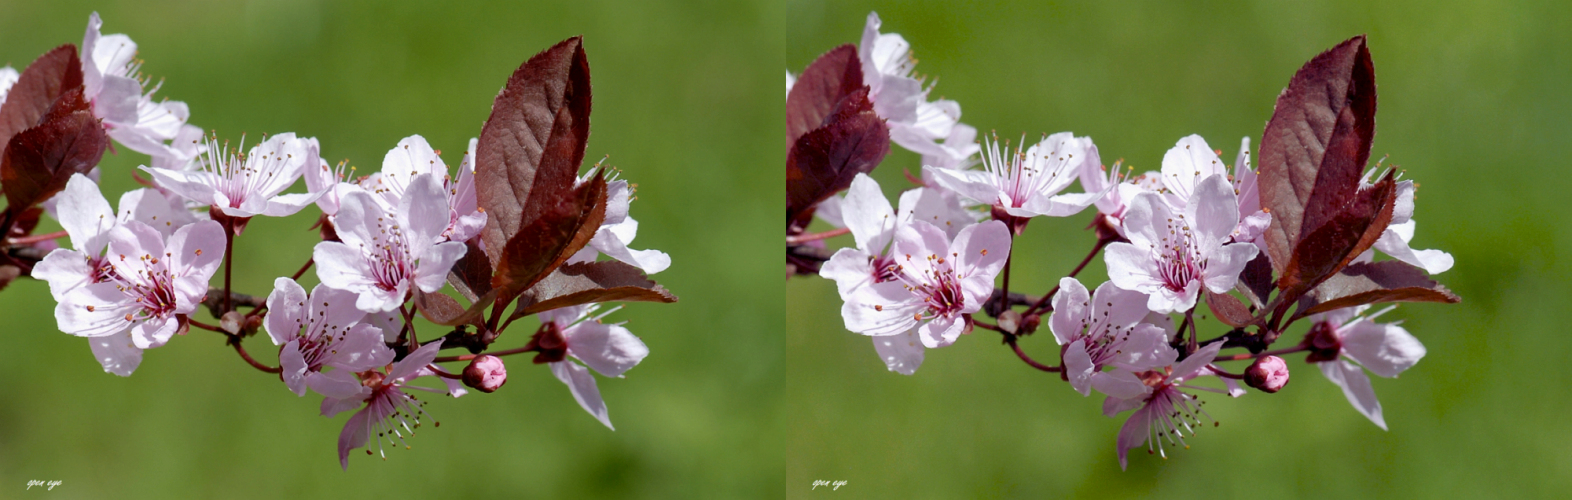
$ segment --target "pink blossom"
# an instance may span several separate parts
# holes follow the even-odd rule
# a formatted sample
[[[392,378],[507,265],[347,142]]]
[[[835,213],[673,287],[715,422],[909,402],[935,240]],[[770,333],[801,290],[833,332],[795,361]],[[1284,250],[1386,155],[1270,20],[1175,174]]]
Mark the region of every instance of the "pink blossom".
[[[894,279],[865,286],[849,293],[842,311],[847,329],[864,335],[881,336],[902,334],[916,328],[924,345],[929,348],[942,347],[954,342],[965,327],[964,315],[976,312],[992,293],[995,279],[1009,255],[1011,240],[1008,230],[1002,222],[990,221],[964,227],[952,241],[942,230],[924,221],[915,221],[897,228],[892,252],[893,262],[884,269],[892,274]]]
[[[166,239],[155,229],[138,221],[127,221],[110,231],[108,237],[107,268],[96,268],[104,275],[65,292],[56,309],[56,318],[62,332],[85,337],[106,338],[93,344],[95,354],[108,371],[124,376],[131,374],[140,358],[140,350],[162,346],[181,326],[181,316],[194,312],[206,294],[209,281],[225,253],[223,230],[216,222],[205,221],[181,227]]]
[[[127,192],[121,198],[119,216],[112,212],[96,184],[81,174],[74,174],[68,181],[66,188],[55,199],[59,201],[59,220],[70,238],[73,249],[59,248],[52,251],[33,269],[32,276],[48,282],[51,294],[57,302],[62,302],[68,292],[88,284],[111,282],[116,279],[114,268],[104,254],[112,230],[128,220],[142,222],[166,237],[184,224],[176,225],[166,200],[154,190],[142,189]],[[90,343],[95,355],[107,372],[128,377],[141,361],[141,349],[135,346],[128,331],[92,339]]]
[[[1059,194],[1077,180],[1084,162],[1098,163],[1097,150],[1089,138],[1078,138],[1066,131],[1048,137],[1024,151],[1013,154],[1006,147],[1002,152],[997,141],[991,142],[982,158],[983,170],[954,170],[926,167],[923,175],[932,177],[937,184],[981,203],[991,205],[1017,217],[1051,216],[1062,217],[1077,213],[1103,196],[1104,192]]]
[[[304,171],[322,167],[316,138],[298,139],[292,132],[274,136],[255,146],[244,156],[232,154],[226,145],[222,148],[211,138],[200,158],[199,170],[177,170],[143,167],[160,186],[190,200],[210,206],[231,217],[247,218],[262,215],[281,217],[291,215],[316,201],[324,192],[280,194],[298,180]]]
[[[1369,379],[1364,373],[1366,369],[1382,377],[1392,378],[1416,364],[1427,352],[1421,342],[1396,323],[1375,323],[1373,319],[1393,309],[1392,305],[1367,316],[1361,316],[1370,306],[1364,305],[1351,308],[1345,308],[1311,316],[1314,323],[1305,341],[1313,348],[1308,361],[1316,364],[1327,378],[1340,387],[1353,407],[1382,429],[1387,429],[1379,402],[1376,397]]]
[[[94,116],[101,119],[109,136],[131,149],[155,157],[180,155],[164,142],[175,138],[188,119],[189,110],[184,102],[163,100],[155,102],[152,96],[161,84],[149,89],[143,87],[148,78],[138,73],[142,62],[136,59],[137,46],[128,36],[121,34],[102,35],[100,31],[103,23],[97,12],[90,15],[80,54],[84,88],[83,97],[90,103]]]
[[[649,353],[647,346],[636,336],[620,324],[605,324],[599,320],[617,309],[592,317],[599,306],[594,304],[556,309],[540,313],[540,320],[547,326],[532,344],[541,348],[541,354],[535,362],[547,361],[553,374],[566,385],[579,405],[607,427],[614,430],[590,368],[604,376],[621,378],[623,373],[640,363]],[[579,360],[583,365],[566,360],[567,355]]]
[[[341,241],[318,243],[313,254],[322,284],[359,294],[355,307],[373,313],[396,310],[405,300],[413,287],[431,293],[441,289],[449,269],[467,251],[464,243],[445,241],[441,236],[450,218],[445,196],[433,173],[414,175],[394,214],[387,213],[373,195],[363,191],[353,191],[344,197],[339,212],[332,218]]]
[[[323,384],[323,369],[329,367],[352,372],[362,372],[385,365],[393,360],[394,352],[385,345],[382,330],[363,322],[366,314],[355,307],[356,294],[318,284],[308,297],[304,289],[292,279],[281,277],[275,280],[275,288],[267,299],[268,313],[265,320],[266,329],[274,344],[282,346],[279,357],[283,380],[292,392],[303,397],[307,387],[317,387]]]
[[[633,198],[633,189],[626,180],[614,179],[607,184],[607,208],[601,225],[587,246],[571,258],[569,262],[582,262],[593,261],[599,253],[639,268],[648,274],[655,274],[669,267],[671,258],[666,253],[656,250],[632,250],[629,246],[637,234],[638,222],[629,215],[630,204]],[[579,178],[578,182],[585,182],[592,176],[597,175],[598,167]]]
[[[1252,242],[1258,239],[1270,223],[1270,216],[1261,208],[1255,172],[1249,167],[1248,136],[1242,140],[1241,149],[1234,165],[1235,173],[1231,178],[1228,173],[1228,167],[1199,135],[1191,135],[1183,138],[1164,155],[1161,178],[1165,193],[1164,199],[1174,209],[1182,209],[1188,205],[1198,189],[1201,181],[1212,176],[1222,176],[1229,179],[1236,197],[1239,218],[1230,234],[1235,242]],[[1264,248],[1264,243],[1259,248]]]
[[[1450,269],[1455,260],[1449,253],[1439,250],[1413,250],[1409,244],[1414,237],[1417,222],[1412,219],[1414,213],[1415,185],[1412,181],[1398,181],[1396,200],[1391,223],[1372,247],[1398,260],[1425,269],[1428,274],[1438,274]]]
[[[1131,241],[1109,244],[1105,256],[1110,280],[1121,288],[1148,294],[1148,309],[1160,314],[1193,308],[1202,285],[1216,293],[1225,293],[1234,286],[1242,269],[1259,251],[1253,244],[1228,242],[1238,220],[1237,200],[1224,176],[1215,174],[1198,182],[1194,195],[1188,198],[1183,214],[1175,214],[1157,193],[1141,193],[1134,198],[1125,219],[1126,235]]]
[[[1092,295],[1076,278],[1061,278],[1059,291],[1053,298],[1053,312],[1048,323],[1058,343],[1065,347],[1063,361],[1068,380],[1074,389],[1086,397],[1094,386],[1101,387],[1111,375],[1102,368],[1113,367],[1132,372],[1140,372],[1171,364],[1177,352],[1167,346],[1168,336],[1162,327],[1147,322],[1146,297],[1139,293],[1118,288],[1110,282],[1103,282]]]
[[[447,394],[458,398],[467,392],[454,380],[447,378],[442,379],[448,387],[444,390],[408,385],[418,378],[446,372],[432,364],[443,343],[440,339],[425,344],[394,364],[385,372],[370,370],[357,375],[349,370],[336,370],[323,374],[323,380],[311,388],[325,395],[321,408],[322,416],[330,417],[356,407],[362,407],[348,419],[338,439],[338,452],[342,467],[347,470],[347,459],[349,450],[367,445],[372,432],[376,433],[379,455],[386,459],[383,443],[407,447],[405,433],[412,437],[424,418],[431,418],[423,409],[425,403],[404,390],[411,389]]]
[[[422,136],[414,135],[404,138],[385,155],[382,170],[358,181],[359,187],[375,195],[374,199],[380,202],[385,211],[392,212],[398,207],[415,176],[429,174],[440,182],[448,210],[447,224],[440,235],[448,241],[464,242],[477,235],[485,225],[487,215],[478,209],[474,180],[474,151],[477,141],[471,138],[456,178],[448,172],[447,167],[436,152]]]
[[[951,140],[954,129],[957,125],[961,112],[959,104],[951,100],[926,101],[930,88],[923,88],[923,80],[913,77],[915,62],[909,53],[910,45],[900,34],[880,34],[881,21],[876,13],[869,13],[858,52],[865,84],[869,87],[869,98],[873,103],[875,112],[888,122],[892,142],[919,154],[942,156],[958,162],[967,156],[968,140]]]

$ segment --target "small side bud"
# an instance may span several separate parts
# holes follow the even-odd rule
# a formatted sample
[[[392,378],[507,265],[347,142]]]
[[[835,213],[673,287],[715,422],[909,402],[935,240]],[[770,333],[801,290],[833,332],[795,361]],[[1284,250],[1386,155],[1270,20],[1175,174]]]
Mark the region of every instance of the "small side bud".
[[[1257,359],[1245,372],[1245,382],[1251,387],[1269,393],[1276,393],[1289,382],[1290,373],[1283,359],[1270,355]]]
[[[1028,335],[1034,333],[1040,325],[1041,319],[1039,315],[1035,314],[1032,314],[1024,317],[1021,323],[1019,332],[1016,333],[1019,335]]]
[[[998,326],[1003,330],[1010,333],[1017,333],[1022,320],[1022,316],[1019,312],[1012,310],[1007,310],[998,316]]]
[[[471,388],[487,393],[493,392],[505,383],[507,375],[504,362],[499,357],[488,355],[482,355],[473,359],[463,372],[462,379],[465,385]]]
[[[245,316],[237,311],[229,311],[220,318],[220,328],[225,331],[233,335],[238,335],[242,332],[242,328],[246,321]]]

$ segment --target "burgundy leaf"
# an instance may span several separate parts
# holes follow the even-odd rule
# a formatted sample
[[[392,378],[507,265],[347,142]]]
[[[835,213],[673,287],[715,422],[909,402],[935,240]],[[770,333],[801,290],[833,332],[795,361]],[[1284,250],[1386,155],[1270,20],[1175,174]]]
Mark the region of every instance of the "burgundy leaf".
[[[82,75],[76,47],[70,44],[66,44],[49,51],[32,62],[22,73],[7,95],[0,109],[0,154],[16,134],[40,124],[44,115],[67,90],[82,86]]]
[[[473,238],[466,243],[467,250],[464,256],[455,263],[448,276],[448,281],[460,294],[473,303],[482,295],[488,294],[492,290],[491,283],[493,271],[490,261],[478,246],[479,238]]]
[[[1423,269],[1398,261],[1390,261],[1358,263],[1350,265],[1318,286],[1314,293],[1320,303],[1294,314],[1296,318],[1342,308],[1368,304],[1394,302],[1432,302],[1459,303],[1461,299],[1444,286],[1429,278]]]
[[[549,310],[581,304],[612,301],[676,302],[677,298],[660,285],[648,279],[639,268],[617,261],[601,261],[571,264],[563,266],[520,296],[512,317],[517,318]]]
[[[434,323],[447,326],[470,325],[482,325],[484,309],[495,301],[495,294],[487,294],[467,309],[451,297],[440,293],[425,293],[415,289],[414,294],[414,303],[416,308],[425,318]]]
[[[504,251],[519,232],[531,227],[548,212],[556,212],[564,206],[573,204],[575,178],[582,161],[588,137],[591,102],[589,67],[579,36],[564,41],[532,57],[515,71],[494,101],[492,111],[479,137],[476,156],[476,182],[478,202],[489,216],[482,235],[492,267],[501,271]]]
[[[1273,115],[1263,134],[1259,159],[1261,201],[1273,216],[1266,235],[1268,249],[1275,271],[1283,273],[1304,234],[1313,231],[1345,212],[1341,207],[1352,199],[1368,157],[1375,129],[1376,93],[1373,66],[1364,36],[1356,36],[1315,57],[1301,68],[1278,99]]]
[[[13,281],[21,275],[21,270],[19,266],[8,264],[0,265],[0,290],[4,289]]]
[[[835,48],[820,56],[803,71],[788,94],[786,104],[787,144],[790,148],[803,135],[824,125],[827,118],[834,114],[845,97],[859,89],[866,88],[856,47],[850,43]]]
[[[504,304],[545,277],[588,243],[603,222],[606,208],[606,183],[603,175],[596,175],[581,187],[568,191],[572,197],[552,207],[508,241],[505,248],[500,252],[503,256],[492,278],[492,286],[497,289],[497,301]]]
[[[1271,292],[1275,286],[1270,259],[1266,253],[1258,253],[1256,257],[1250,261],[1242,272],[1236,287],[1256,308],[1264,308]]]
[[[0,183],[8,200],[8,213],[15,213],[47,199],[63,189],[72,174],[87,172],[97,165],[110,141],[99,121],[86,111],[75,111],[54,118],[38,126],[26,130],[12,137],[0,161]]]
[[[1220,321],[1232,327],[1243,327],[1252,323],[1253,315],[1247,307],[1235,297],[1227,294],[1218,294],[1206,289],[1206,302],[1209,308]]]
[[[1395,203],[1396,187],[1390,171],[1384,178],[1374,185],[1358,191],[1344,207],[1342,211],[1313,230],[1301,236],[1278,284],[1286,297],[1285,302],[1290,301],[1319,284],[1323,280],[1337,272],[1373,245],[1390,222]]]
[[[874,169],[889,151],[889,132],[884,121],[870,110],[853,113],[838,113],[827,126],[813,130],[799,138],[787,158],[787,226],[805,226],[812,209],[820,202],[837,192],[848,188],[857,173],[865,173]],[[860,109],[867,105],[865,96],[843,102],[842,106]],[[857,93],[852,96],[864,96]]]

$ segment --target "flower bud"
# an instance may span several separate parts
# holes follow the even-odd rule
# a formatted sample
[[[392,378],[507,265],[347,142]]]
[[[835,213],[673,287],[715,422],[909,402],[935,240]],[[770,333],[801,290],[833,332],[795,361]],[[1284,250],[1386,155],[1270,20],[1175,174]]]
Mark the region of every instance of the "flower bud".
[[[499,357],[488,355],[482,355],[473,359],[463,372],[462,379],[465,385],[485,393],[490,393],[501,387],[505,383],[507,375],[504,362]]]
[[[220,329],[221,329],[233,335],[238,335],[242,332],[242,328],[246,321],[245,316],[237,311],[229,311],[220,317]]]
[[[1290,374],[1284,360],[1276,356],[1269,355],[1257,359],[1245,372],[1245,382],[1251,387],[1269,393],[1274,393],[1278,391],[1288,383]]]
[[[1018,333],[1018,329],[1022,320],[1022,316],[1019,312],[1012,310],[1007,310],[998,316],[998,326],[1006,332],[1012,333]]]

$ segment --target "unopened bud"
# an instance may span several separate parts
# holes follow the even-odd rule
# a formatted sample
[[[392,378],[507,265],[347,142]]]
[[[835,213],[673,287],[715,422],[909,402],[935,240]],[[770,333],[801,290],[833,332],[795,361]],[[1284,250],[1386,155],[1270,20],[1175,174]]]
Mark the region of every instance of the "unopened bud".
[[[505,383],[507,375],[504,362],[499,357],[488,355],[482,355],[473,359],[463,372],[462,379],[465,385],[485,393],[490,393],[501,387]]]
[[[1284,360],[1276,356],[1269,355],[1257,359],[1245,372],[1245,382],[1251,387],[1269,393],[1274,393],[1278,391],[1288,383],[1290,375],[1289,371]]]
[[[1020,327],[1019,335],[1027,335],[1035,332],[1040,325],[1041,317],[1036,314],[1032,314],[1025,317],[1022,321]]]

